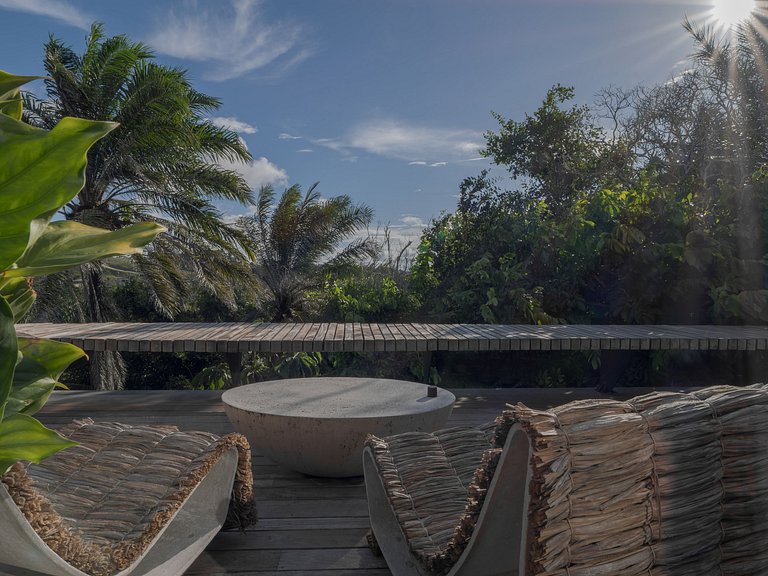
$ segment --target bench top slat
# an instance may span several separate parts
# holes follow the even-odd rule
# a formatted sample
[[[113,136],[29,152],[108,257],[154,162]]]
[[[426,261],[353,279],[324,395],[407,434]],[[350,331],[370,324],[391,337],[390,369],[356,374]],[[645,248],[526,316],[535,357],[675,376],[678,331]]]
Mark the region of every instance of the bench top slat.
[[[138,351],[142,350],[230,352],[246,350],[280,352],[297,351],[351,351],[374,350],[380,351],[477,350],[531,350],[588,349],[637,350],[641,349],[744,350],[766,349],[768,345],[768,326],[576,325],[508,325],[401,323],[394,324],[320,323],[109,323],[72,324],[33,323],[16,325],[20,336],[47,338],[74,343],[88,350]]]

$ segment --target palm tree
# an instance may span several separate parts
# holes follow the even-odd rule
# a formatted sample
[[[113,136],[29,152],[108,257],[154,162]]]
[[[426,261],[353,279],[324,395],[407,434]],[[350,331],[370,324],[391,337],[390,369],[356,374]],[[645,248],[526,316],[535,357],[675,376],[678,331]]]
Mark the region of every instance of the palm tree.
[[[768,22],[768,17],[757,13],[753,17],[739,24],[728,33],[722,34],[713,26],[699,25],[687,19],[682,23],[695,42],[697,50],[694,56],[695,61],[706,74],[707,86],[713,101],[719,105],[722,118],[721,131],[722,150],[721,155],[733,165],[732,172],[738,186],[750,179],[753,172],[766,164],[768,160],[768,45],[763,30]]]
[[[286,189],[275,205],[275,191],[269,186],[262,187],[258,195],[256,213],[239,220],[239,225],[249,238],[256,256],[253,269],[268,296],[264,314],[275,323],[301,316],[308,304],[308,291],[320,287],[327,273],[336,272],[375,254],[376,246],[370,237],[360,238],[359,233],[367,228],[372,218],[372,210],[364,205],[354,205],[348,196],[344,195],[322,200],[315,183],[303,196],[298,184]]]
[[[235,132],[214,125],[205,117],[220,106],[220,101],[192,89],[185,71],[153,63],[153,51],[142,43],[133,43],[124,35],[106,38],[101,24],[93,24],[82,56],[51,36],[45,47],[46,100],[26,94],[28,123],[51,128],[63,115],[118,122],[120,126],[90,150],[85,184],[78,196],[61,210],[64,218],[114,230],[138,221],[157,221],[169,230],[147,253],[134,258],[136,270],[143,276],[157,310],[171,318],[183,305],[191,277],[210,291],[226,298],[231,292],[231,279],[246,270],[241,256],[246,250],[241,230],[223,222],[222,214],[212,202],[223,199],[252,204],[252,193],[240,175],[221,166],[222,162],[248,161],[252,158]],[[114,319],[115,308],[105,297],[103,268],[97,265],[81,268],[85,320],[93,322]],[[91,385],[98,388],[120,387],[120,357],[94,358],[91,370]]]

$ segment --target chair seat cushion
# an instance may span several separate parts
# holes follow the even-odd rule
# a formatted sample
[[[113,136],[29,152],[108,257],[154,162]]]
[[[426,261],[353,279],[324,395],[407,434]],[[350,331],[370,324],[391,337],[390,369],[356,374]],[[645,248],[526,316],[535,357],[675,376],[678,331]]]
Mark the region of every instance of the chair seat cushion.
[[[427,570],[439,573],[452,565],[461,553],[468,540],[482,502],[499,450],[492,447],[494,427],[490,424],[479,428],[449,428],[432,433],[410,432],[383,438],[369,437],[367,444],[371,449],[389,499],[411,550]]]
[[[134,426],[85,420],[71,423],[59,432],[80,444],[35,465],[17,463],[2,479],[9,493],[34,530],[51,549],[71,565],[93,576],[113,574],[130,566],[147,548],[189,495],[223,454],[233,448],[237,449],[239,459],[227,523],[243,526],[255,520],[252,502],[252,476],[249,447],[245,438],[237,434],[220,437],[204,432],[182,432],[171,426]]]

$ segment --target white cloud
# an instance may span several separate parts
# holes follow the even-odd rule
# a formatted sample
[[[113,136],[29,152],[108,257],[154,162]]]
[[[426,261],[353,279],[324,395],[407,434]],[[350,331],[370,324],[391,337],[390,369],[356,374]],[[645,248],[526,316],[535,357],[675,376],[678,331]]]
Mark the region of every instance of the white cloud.
[[[280,168],[264,157],[260,157],[259,159],[255,160],[245,167],[241,172],[251,187],[255,189],[263,185],[270,184],[274,185],[279,184],[283,185],[288,183],[288,176],[286,171]]]
[[[431,167],[442,167],[447,165],[449,163],[445,162],[436,162],[429,165]]]
[[[238,133],[251,134],[258,132],[258,128],[257,127],[242,121],[234,117],[211,117],[209,120],[214,124],[219,127],[231,130]]]
[[[290,133],[280,133],[278,137],[278,139],[283,140],[293,140],[302,139],[302,137],[289,134]]]
[[[220,3],[209,3],[198,0],[186,0],[179,8],[173,9],[159,20],[155,30],[148,35],[147,42],[159,52],[179,58],[210,63],[209,75],[214,80],[228,80],[265,67],[284,71],[311,56],[311,50],[305,46],[299,46],[304,31],[298,24],[287,22],[267,22],[261,10],[262,0],[232,0]]]
[[[224,162],[222,166],[227,169],[235,171],[242,175],[251,189],[256,190],[265,185],[285,185],[288,181],[288,175],[286,171],[277,166],[265,157],[261,157],[247,164]]]
[[[424,228],[426,225],[422,218],[414,215],[404,215],[400,218],[400,222],[407,227],[411,227]]]
[[[412,165],[429,165],[437,167],[447,164],[441,158],[460,160],[471,154],[476,154],[482,145],[482,133],[468,130],[430,127],[407,124],[392,120],[376,120],[363,123],[353,128],[342,138],[313,140],[313,142],[338,151],[362,150],[372,154],[408,161]],[[420,158],[427,160],[414,160]]]
[[[311,149],[301,149],[296,152],[301,153],[312,153],[315,151]]]
[[[64,1],[54,0],[0,0],[0,8],[17,11],[54,18],[70,25],[83,29],[88,30],[94,18],[82,12]]]

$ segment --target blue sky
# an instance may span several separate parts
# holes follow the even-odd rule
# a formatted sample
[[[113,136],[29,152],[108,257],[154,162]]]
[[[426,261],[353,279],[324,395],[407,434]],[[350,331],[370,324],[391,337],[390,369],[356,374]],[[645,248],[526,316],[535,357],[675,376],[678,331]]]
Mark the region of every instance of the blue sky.
[[[491,110],[517,120],[536,109],[548,88],[557,83],[574,86],[579,103],[590,103],[598,90],[609,85],[627,87],[662,82],[680,70],[692,46],[680,23],[685,15],[701,21],[711,16],[712,0],[134,0],[130,2],[85,0],[0,0],[0,69],[19,74],[42,74],[42,46],[51,33],[79,50],[91,21],[103,22],[109,35],[125,33],[154,47],[159,61],[188,69],[195,88],[224,100],[217,120],[238,130],[256,160],[241,170],[255,189],[266,182],[281,188],[297,182],[305,189],[317,180],[324,195],[346,194],[373,207],[377,223],[390,224],[396,237],[417,234],[421,225],[444,210],[453,210],[460,181],[488,166],[487,160],[478,158],[484,131],[497,128]],[[243,213],[243,207],[221,206],[229,214]]]

